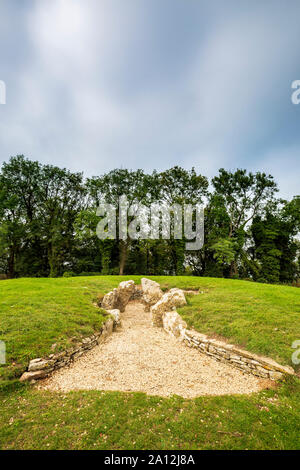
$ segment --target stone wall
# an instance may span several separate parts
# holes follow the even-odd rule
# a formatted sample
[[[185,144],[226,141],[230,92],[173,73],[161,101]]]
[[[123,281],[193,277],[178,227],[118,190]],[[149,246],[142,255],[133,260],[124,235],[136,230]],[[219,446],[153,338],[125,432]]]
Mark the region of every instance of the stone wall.
[[[51,373],[56,370],[69,365],[88,351],[94,347],[102,343],[113,331],[115,324],[114,320],[110,318],[102,326],[101,330],[88,337],[84,338],[73,347],[67,350],[41,358],[37,358],[30,361],[27,371],[23,373],[20,379],[21,382],[29,381],[33,381],[47,377]]]
[[[285,375],[293,375],[294,371],[292,367],[280,365],[272,359],[256,355],[228,343],[210,338],[203,334],[189,330],[182,331],[181,339],[190,347],[196,348],[200,352],[209,356],[218,361],[229,364],[246,372],[262,378],[277,380],[281,378]]]
[[[179,314],[175,310],[163,313],[162,320],[163,327],[166,332],[174,336],[182,341],[188,346],[197,349],[200,353],[205,354],[220,362],[226,363],[243,371],[265,379],[277,380],[281,378],[286,374],[291,375],[295,373],[292,367],[280,365],[272,359],[256,355],[226,342],[214,339],[193,330],[189,330]]]

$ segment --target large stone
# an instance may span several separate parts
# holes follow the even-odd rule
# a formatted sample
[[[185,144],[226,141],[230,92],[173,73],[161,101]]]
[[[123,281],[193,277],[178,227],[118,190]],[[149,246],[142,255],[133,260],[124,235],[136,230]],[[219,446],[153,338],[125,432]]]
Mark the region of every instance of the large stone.
[[[120,316],[120,310],[118,309],[113,309],[111,310],[107,310],[107,311],[113,318],[114,324],[115,326],[120,325],[121,321]]]
[[[169,312],[165,312],[163,315],[163,328],[170,334],[176,337],[181,337],[183,340],[187,326],[186,322],[182,320],[181,316],[175,311],[171,311]]]
[[[31,360],[28,367],[28,371],[31,372],[38,371],[46,369],[48,369],[53,366],[54,362],[53,360],[47,360],[40,358],[36,358],[38,359]]]
[[[101,307],[107,310],[119,309],[123,313],[128,302],[133,294],[135,290],[135,284],[133,280],[128,281],[124,281],[119,284],[118,288],[114,289],[105,295],[101,303]]]
[[[102,335],[102,339],[105,339],[112,334],[113,330],[114,321],[112,319],[108,319],[103,325]]]
[[[103,298],[101,305],[101,307],[107,310],[108,309],[112,309],[117,308],[118,300],[118,295],[116,287],[115,289],[114,289],[106,294]]]
[[[39,371],[25,372],[24,372],[20,379],[21,382],[25,382],[29,381],[36,380],[46,377],[48,375],[49,371],[45,370],[37,370]]]
[[[154,325],[159,326],[163,326],[162,319],[162,315],[166,312],[173,310],[177,307],[182,306],[186,304],[186,300],[183,291],[179,289],[175,288],[167,292],[163,296],[156,304],[152,306],[150,310],[152,314],[152,320]]]
[[[163,326],[162,316],[164,312],[170,311],[176,307],[180,307],[186,305],[186,300],[183,291],[179,289],[175,288],[164,294],[160,300],[154,305],[150,309],[152,316],[152,321],[153,325],[158,326]]]
[[[142,293],[142,297],[145,304],[146,310],[149,311],[150,307],[155,304],[162,298],[163,294],[159,284],[156,282],[146,278],[142,278],[141,281]]]
[[[174,307],[181,307],[187,304],[187,303],[183,290],[177,288],[173,288],[166,294],[165,294],[169,299],[170,304]]]
[[[127,304],[131,297],[135,291],[135,284],[133,280],[127,280],[129,281],[124,281],[119,284],[117,291],[117,303],[118,304],[113,307],[118,309],[122,312],[124,311]]]
[[[143,295],[143,291],[142,290],[141,285],[135,285],[135,289],[130,299],[131,300],[142,300]]]

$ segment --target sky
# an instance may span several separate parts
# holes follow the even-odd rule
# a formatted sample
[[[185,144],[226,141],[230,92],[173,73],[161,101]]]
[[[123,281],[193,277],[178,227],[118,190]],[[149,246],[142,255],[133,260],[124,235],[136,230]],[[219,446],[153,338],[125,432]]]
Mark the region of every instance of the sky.
[[[300,5],[299,0],[272,0],[95,0],[0,0],[0,79],[6,83],[6,104],[0,104],[0,164],[13,155],[22,154],[31,159],[83,172],[87,176],[98,175],[115,168],[162,170],[178,165],[188,169],[193,167],[202,174],[212,178],[222,166],[230,171],[240,168],[271,173],[280,186],[280,197],[289,198],[300,193],[300,105],[291,103],[292,81],[300,80],[299,29]]]

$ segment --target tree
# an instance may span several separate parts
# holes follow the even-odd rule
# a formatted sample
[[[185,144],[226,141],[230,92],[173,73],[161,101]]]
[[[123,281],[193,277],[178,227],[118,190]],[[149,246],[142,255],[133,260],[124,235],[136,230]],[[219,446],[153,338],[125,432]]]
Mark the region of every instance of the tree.
[[[259,281],[278,283],[279,282],[292,282],[297,277],[298,269],[296,259],[298,251],[298,244],[295,238],[299,232],[300,226],[300,208],[299,204],[300,198],[295,198],[290,202],[281,200],[275,201],[266,207],[264,213],[254,219],[251,228],[254,244],[254,254],[260,265],[259,273],[254,277]]]
[[[46,243],[48,260],[50,268],[50,276],[55,277],[62,273],[63,268],[69,257],[74,245],[74,225],[76,217],[83,205],[83,200],[85,193],[85,189],[82,183],[83,177],[81,173],[72,173],[68,170],[49,165],[45,165],[42,169],[42,174],[39,192],[40,200],[40,209],[38,215],[40,221],[42,225],[41,230],[41,234]]]
[[[224,265],[229,264],[233,261],[235,257],[234,242],[230,239],[220,239],[220,240],[213,245],[212,244],[212,248],[214,251],[214,257],[220,265],[226,264]]]
[[[18,259],[24,249],[30,249],[30,247],[35,241],[35,233],[36,225],[34,220],[37,207],[37,196],[39,185],[40,166],[38,162],[32,162],[21,156],[12,157],[9,162],[3,164],[0,179],[0,218],[1,222],[0,243],[2,255],[6,256],[7,260],[7,273],[10,278],[15,277],[15,270]],[[22,272],[22,266],[19,267]]]
[[[49,165],[42,165],[38,162],[31,161],[20,155],[11,158],[9,162],[3,164],[0,179],[0,218],[1,222],[0,243],[2,255],[7,256],[7,269],[9,277],[14,277],[16,273],[22,275],[48,275],[55,276],[62,273],[64,264],[72,251],[74,238],[73,225],[76,213],[81,207],[84,190],[82,183],[82,174],[72,173],[67,170]]]
[[[158,189],[156,194],[157,200],[161,203],[165,203],[171,206],[178,204],[184,207],[185,204],[195,205],[199,205],[203,203],[208,191],[208,181],[206,177],[197,174],[194,168],[189,171],[177,166],[176,166],[158,174],[154,171],[153,176]],[[172,274],[181,275],[184,271],[184,264],[186,259],[185,246],[185,238],[177,240],[172,236],[168,242],[171,256],[172,270]],[[189,258],[192,256],[189,253]]]
[[[146,175],[142,170],[133,171],[125,169],[116,169],[100,177],[95,177],[88,179],[87,184],[92,210],[96,211],[96,209],[102,201],[111,204],[118,209],[120,197],[124,195],[127,197],[129,211],[136,203],[148,205],[151,203],[155,189],[153,179],[150,175]],[[124,239],[118,236],[119,256],[119,273],[121,276],[124,272],[129,251],[132,246],[132,241],[128,237]]]
[[[212,182],[214,189],[214,194],[220,196],[223,200],[224,206],[229,217],[229,231],[227,235],[229,239],[233,238],[236,242],[236,254],[235,258],[231,263],[230,276],[237,275],[237,257],[243,246],[246,226],[262,209],[273,197],[275,192],[278,190],[272,176],[264,173],[258,172],[254,174],[245,170],[238,169],[234,173],[226,171],[225,169],[219,169],[219,175],[213,178]]]

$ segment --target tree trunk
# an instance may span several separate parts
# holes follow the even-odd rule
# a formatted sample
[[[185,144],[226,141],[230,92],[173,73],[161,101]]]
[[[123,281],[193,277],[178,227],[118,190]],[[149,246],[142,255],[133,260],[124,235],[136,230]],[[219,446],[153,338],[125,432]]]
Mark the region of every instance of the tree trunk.
[[[48,261],[50,268],[50,270],[49,277],[53,278],[58,277],[59,273],[59,264],[58,259],[56,254],[56,250],[54,246],[52,245],[51,244],[48,248]]]
[[[231,262],[230,269],[230,278],[231,278],[236,275],[238,274],[236,262],[235,260]]]
[[[11,247],[10,250],[10,252],[8,260],[8,277],[9,279],[13,279],[15,275],[15,252],[14,247]]]
[[[127,257],[128,245],[127,241],[120,241],[120,256],[119,271],[119,275],[123,275],[125,266],[126,264]]]

